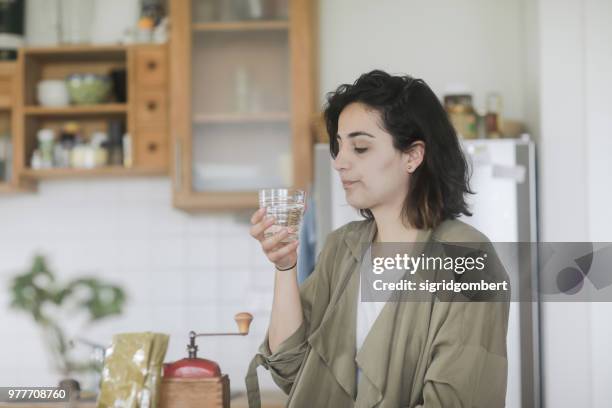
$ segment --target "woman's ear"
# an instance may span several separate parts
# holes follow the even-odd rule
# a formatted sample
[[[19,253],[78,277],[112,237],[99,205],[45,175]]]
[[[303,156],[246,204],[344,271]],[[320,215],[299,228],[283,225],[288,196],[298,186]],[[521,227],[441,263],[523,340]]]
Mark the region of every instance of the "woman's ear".
[[[406,170],[408,173],[412,173],[420,166],[423,161],[425,152],[425,143],[422,141],[414,141],[406,152]]]

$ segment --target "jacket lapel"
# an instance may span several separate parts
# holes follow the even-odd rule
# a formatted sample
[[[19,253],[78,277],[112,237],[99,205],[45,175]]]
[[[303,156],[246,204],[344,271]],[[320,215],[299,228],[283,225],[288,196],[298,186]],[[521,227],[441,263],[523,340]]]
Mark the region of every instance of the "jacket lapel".
[[[358,366],[362,369],[362,375],[359,387],[359,400],[357,406],[373,407],[382,400],[387,378],[387,372],[394,329],[400,303],[393,301],[384,306],[358,353],[356,349],[356,328],[358,293],[360,275],[359,268],[363,255],[373,239],[376,232],[376,223],[372,220],[367,220],[346,231],[344,241],[348,251],[339,251],[340,260],[336,260],[338,269],[339,279],[334,291],[330,305],[318,329],[314,331],[308,340],[315,352],[319,355],[343,390],[355,401],[357,395],[356,372]],[[427,242],[431,235],[431,230],[419,232],[417,238],[418,242]]]
[[[379,403],[383,397],[383,391],[386,385],[392,338],[393,323],[397,314],[398,302],[390,302],[384,306],[365,339],[363,344],[356,356],[356,360],[357,364],[361,370],[361,378],[358,388],[359,407],[372,407]]]
[[[386,387],[389,364],[391,357],[391,349],[394,331],[397,326],[396,321],[399,317],[402,301],[394,297],[384,306],[365,339],[356,357],[357,364],[362,371],[361,380],[359,384],[358,402],[357,407],[374,407],[383,399],[383,392]],[[431,237],[431,230],[419,231],[416,239],[418,243],[415,247],[415,254],[420,254]]]
[[[356,348],[355,344],[356,328],[356,307],[353,294],[357,292],[357,283],[356,274],[350,276],[346,287],[334,307],[329,311],[319,327],[309,338],[312,349],[318,353],[342,388],[354,400],[356,393],[356,369],[355,356]]]
[[[358,224],[356,228],[348,229],[343,240],[349,250],[337,253],[342,258],[336,260],[338,268],[334,273],[339,273],[339,279],[333,293],[331,303],[319,327],[308,339],[314,351],[318,353],[344,391],[354,400],[356,395],[356,372],[357,366],[355,361],[356,349],[356,313],[359,279],[359,274],[357,269],[364,250],[375,234],[375,221],[366,221]]]

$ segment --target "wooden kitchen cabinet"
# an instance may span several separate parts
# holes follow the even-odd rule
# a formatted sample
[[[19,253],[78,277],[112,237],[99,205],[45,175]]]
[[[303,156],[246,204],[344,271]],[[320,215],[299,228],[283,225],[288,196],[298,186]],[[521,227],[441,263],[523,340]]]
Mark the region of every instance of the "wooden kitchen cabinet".
[[[32,184],[26,181],[21,181],[18,176],[18,171],[21,165],[20,160],[23,144],[21,139],[16,136],[20,134],[23,125],[20,120],[21,114],[21,108],[19,88],[18,86],[20,78],[19,73],[19,61],[2,61],[0,64],[0,193],[11,193],[30,190],[33,188]]]
[[[170,40],[170,144],[175,207],[190,211],[205,210],[231,210],[257,207],[257,190],[267,187],[308,188],[312,175],[312,160],[310,120],[315,111],[315,0],[297,0],[226,1],[218,0],[170,0],[171,35]]]
[[[169,146],[168,140],[169,122],[168,102],[169,96],[167,44],[138,44],[133,45],[91,45],[40,47],[28,47],[20,49],[16,66],[17,78],[14,102],[15,108],[13,137],[15,146],[14,150],[15,173],[20,183],[32,185],[37,180],[72,177],[143,176],[168,174]],[[39,169],[31,168],[31,157],[38,144],[37,133],[40,128],[49,128],[55,131],[56,141],[63,125],[68,121],[77,122],[86,141],[94,131],[107,132],[110,120],[122,122],[125,130],[131,137],[131,165],[116,164],[90,168],[58,167]],[[115,69],[126,69],[126,100],[87,105],[70,105],[59,107],[39,106],[37,98],[37,85],[42,79],[64,79],[72,73],[108,74]]]

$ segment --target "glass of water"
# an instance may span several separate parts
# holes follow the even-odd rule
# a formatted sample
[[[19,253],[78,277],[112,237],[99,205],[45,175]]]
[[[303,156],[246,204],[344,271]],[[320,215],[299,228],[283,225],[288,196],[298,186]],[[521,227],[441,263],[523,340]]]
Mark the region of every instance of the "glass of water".
[[[264,232],[264,237],[267,238],[278,232],[283,228],[291,228],[292,230],[281,242],[288,243],[297,240],[299,235],[299,230],[304,212],[305,194],[303,190],[281,189],[263,189],[259,191],[259,202],[260,208],[266,208],[266,216],[271,216],[275,218],[275,223]]]

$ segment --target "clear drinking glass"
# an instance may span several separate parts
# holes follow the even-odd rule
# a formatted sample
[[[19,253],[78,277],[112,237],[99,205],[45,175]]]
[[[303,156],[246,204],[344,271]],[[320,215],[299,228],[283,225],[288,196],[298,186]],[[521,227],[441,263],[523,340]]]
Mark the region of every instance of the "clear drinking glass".
[[[299,235],[299,230],[304,212],[305,194],[303,190],[281,189],[263,189],[259,191],[259,202],[260,208],[266,208],[266,216],[273,216],[276,222],[264,232],[264,237],[267,238],[278,232],[284,227],[292,228],[293,232],[290,231],[288,236],[281,241],[287,243],[297,240]]]

